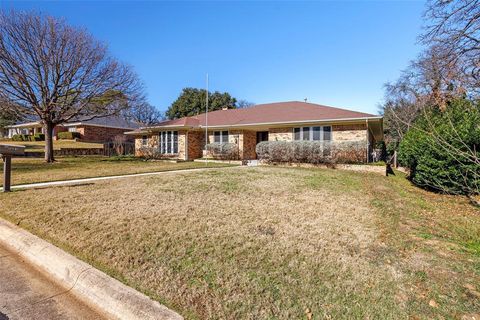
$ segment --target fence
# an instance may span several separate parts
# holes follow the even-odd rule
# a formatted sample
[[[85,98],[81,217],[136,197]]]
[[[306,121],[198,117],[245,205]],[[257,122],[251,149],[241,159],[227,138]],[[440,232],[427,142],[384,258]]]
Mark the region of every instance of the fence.
[[[103,155],[108,157],[115,156],[123,156],[134,155],[135,153],[135,143],[133,142],[106,142],[108,143],[104,143],[103,151]]]

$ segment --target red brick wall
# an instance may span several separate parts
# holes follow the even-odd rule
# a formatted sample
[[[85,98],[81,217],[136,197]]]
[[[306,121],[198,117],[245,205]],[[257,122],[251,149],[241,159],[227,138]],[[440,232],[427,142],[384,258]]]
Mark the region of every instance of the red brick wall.
[[[200,158],[204,157],[203,156],[203,152],[205,137],[203,132],[199,131],[189,131],[188,134],[188,160]]]
[[[77,126],[77,130],[81,135],[81,140],[96,142],[96,141],[101,142],[111,141],[116,135],[121,135],[125,132],[131,131],[131,129],[110,128],[106,127],[92,126]],[[130,136],[126,136],[128,141],[133,141],[133,138]]]
[[[242,160],[247,160],[256,159],[256,132],[254,131],[248,131],[244,130],[243,133],[243,155]]]

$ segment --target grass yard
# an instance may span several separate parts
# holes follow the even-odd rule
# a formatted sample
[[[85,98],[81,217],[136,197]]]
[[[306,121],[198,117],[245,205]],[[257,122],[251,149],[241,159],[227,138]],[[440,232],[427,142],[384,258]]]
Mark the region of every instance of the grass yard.
[[[480,310],[480,212],[462,198],[429,193],[414,187],[401,175],[394,177],[338,170],[264,167],[250,168],[242,167],[134,178],[127,184],[122,181],[99,182],[94,185],[20,191],[0,195],[0,215],[69,251],[181,313],[188,319],[307,319],[307,311],[313,313],[313,319],[459,319],[465,316],[478,316]]]
[[[94,143],[86,142],[79,142],[72,140],[57,140],[53,142],[55,151],[63,148],[103,148],[103,144]],[[15,141],[7,140],[5,141],[0,141],[0,144],[5,144],[25,146],[25,152],[43,152],[45,148],[45,141]]]
[[[43,159],[35,158],[14,158],[12,161],[12,185],[29,183],[53,181],[104,176],[150,172],[175,170],[179,169],[202,168],[208,166],[204,163],[192,162],[185,162],[177,163],[165,161],[146,161],[142,159],[133,157],[117,157],[86,156],[84,157],[57,157],[55,163],[45,163]],[[226,164],[214,163],[209,163],[208,167],[221,167]],[[0,176],[3,175],[3,164],[0,167]],[[0,186],[3,186],[3,179],[0,179]]]

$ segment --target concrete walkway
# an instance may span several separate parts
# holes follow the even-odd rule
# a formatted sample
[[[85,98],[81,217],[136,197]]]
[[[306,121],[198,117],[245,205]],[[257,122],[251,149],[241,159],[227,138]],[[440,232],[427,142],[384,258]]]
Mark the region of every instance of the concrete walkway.
[[[50,319],[54,320],[61,319],[105,319],[105,317],[78,300],[67,290],[58,286],[28,264],[24,263],[21,257],[12,253],[0,245],[0,320],[31,319]]]
[[[22,189],[42,188],[49,187],[71,185],[86,184],[106,180],[118,179],[135,177],[148,176],[159,175],[173,173],[200,171],[212,170],[222,168],[222,169],[233,168],[231,167],[214,167],[210,168],[183,169],[166,171],[141,173],[135,174],[118,175],[112,176],[100,177],[86,178],[67,180],[49,182],[45,182],[28,184],[23,184],[11,186],[11,190]],[[0,187],[0,191],[3,191],[3,187]]]

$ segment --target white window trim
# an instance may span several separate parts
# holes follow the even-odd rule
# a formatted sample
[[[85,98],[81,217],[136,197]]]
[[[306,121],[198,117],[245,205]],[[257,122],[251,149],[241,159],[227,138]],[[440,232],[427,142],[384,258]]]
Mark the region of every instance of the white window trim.
[[[179,136],[178,131],[172,130],[174,131],[161,131],[158,133],[159,141],[159,145],[158,147],[161,154],[166,154],[171,155],[178,154],[178,138]],[[167,146],[168,136],[170,136],[170,152],[167,152]],[[166,141],[165,142],[165,150],[162,150],[163,140],[164,134],[162,133],[166,133],[165,136]],[[177,149],[175,153],[175,138],[174,140],[175,135],[177,138]],[[176,135],[174,134],[176,131]]]
[[[221,131],[216,130],[218,131],[213,131],[213,142],[216,143],[228,143],[229,141],[229,135],[230,135],[228,130],[222,130],[224,131],[220,130]],[[215,139],[215,133],[218,132],[220,133],[219,138],[220,136],[220,142],[216,142]],[[223,132],[226,131],[227,133],[227,142],[223,142]]]
[[[332,126],[326,125],[328,126],[317,126],[316,125],[312,126],[296,127],[292,128],[292,135],[293,141],[332,141]],[[313,128],[316,127],[320,127],[320,140],[313,140]],[[330,131],[331,137],[330,135],[330,140],[324,140],[324,128],[327,128],[325,127],[330,127]],[[307,140],[303,140],[303,128],[305,128],[307,127],[309,128],[308,133],[309,131],[309,139]],[[300,135],[299,140],[295,140],[295,129],[296,129],[299,128],[300,130]]]

